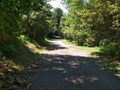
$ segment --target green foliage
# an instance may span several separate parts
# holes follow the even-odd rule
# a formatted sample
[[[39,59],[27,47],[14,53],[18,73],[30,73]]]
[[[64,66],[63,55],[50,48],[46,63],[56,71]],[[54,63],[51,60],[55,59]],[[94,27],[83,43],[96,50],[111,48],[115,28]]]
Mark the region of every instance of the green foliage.
[[[40,53],[41,47],[40,45],[46,45],[47,43],[45,40],[45,38],[51,28],[51,10],[50,12],[51,6],[46,2],[49,0],[1,0],[0,3],[0,89],[5,90],[17,90],[15,89],[24,90],[29,90],[30,85],[27,81],[26,75],[29,73],[25,72],[24,72],[23,68],[27,67],[28,64],[29,66],[35,62],[37,60]],[[25,75],[25,76],[23,75],[24,73]],[[39,45],[38,43],[39,41]]]
[[[32,17],[31,15],[30,21],[31,21],[29,30],[26,31],[28,36],[33,39],[37,41],[43,43],[40,41],[44,41],[44,39],[46,36],[49,30],[49,24],[46,19],[46,17],[42,16],[45,14],[41,15],[41,13],[37,13],[37,16],[35,13]],[[27,19],[28,18],[24,19],[24,24],[28,25],[27,24],[27,21],[26,23]],[[26,27],[25,25],[25,29],[27,29],[27,26]]]
[[[84,45],[84,44],[86,41],[87,33],[83,31],[79,31],[81,32],[77,31],[75,36],[75,40],[76,40],[78,45]]]
[[[101,51],[105,53],[104,54],[111,56],[113,56],[116,58],[120,57],[120,53],[119,52],[120,48],[118,45],[120,44],[119,40],[120,42],[120,2],[119,4],[118,0],[106,0],[108,1],[100,0],[91,0],[87,2],[83,2],[83,0],[65,0],[69,8],[69,14],[64,16],[64,17],[62,20],[62,28],[63,34],[67,37],[66,39],[74,41],[78,43],[78,45],[95,46],[99,46],[103,48]]]
[[[61,33],[61,26],[60,28],[61,19],[63,15],[63,11],[59,8],[55,8],[52,14],[52,20],[53,18],[52,23],[53,23],[52,28],[52,29],[49,34],[49,37],[54,37],[56,35],[60,35]]]
[[[104,47],[109,44],[109,40],[108,39],[104,39],[100,41],[99,45],[100,47]]]
[[[119,47],[118,43],[112,43],[108,44],[106,47],[106,45],[102,47],[101,52],[104,54],[111,56],[117,56],[118,52],[116,51],[120,48]]]
[[[84,45],[84,44],[86,41],[87,33],[83,31],[79,31],[75,30],[77,31],[71,30],[65,30],[64,35],[65,38],[71,41],[75,41],[77,45]]]
[[[0,49],[0,60],[2,58],[3,54],[3,53]]]
[[[16,88],[22,90],[29,90],[31,84],[30,83],[28,78],[30,77],[33,72],[37,69],[37,65],[36,65],[38,61],[36,60],[41,57],[40,56],[41,49],[44,48],[40,45],[34,40],[24,35],[20,35],[18,38],[19,42],[19,49],[17,46],[17,50],[12,49],[15,47],[11,44],[7,45],[4,46],[4,49],[2,45],[2,49],[7,53],[5,54],[10,54],[11,59],[7,57],[0,58],[0,87],[3,90],[8,90],[13,89],[11,90],[16,90]],[[17,51],[18,51],[14,56],[14,57],[15,58],[11,57],[11,52],[12,54]],[[44,44],[48,45],[48,42],[44,42]],[[2,56],[6,53],[4,53],[0,55],[2,55]],[[1,51],[0,53],[2,53]]]
[[[15,46],[12,44],[8,44],[0,46],[1,54],[3,54],[5,56],[9,57],[13,57],[16,50],[15,51]]]
[[[43,43],[47,34],[48,34],[50,27],[51,29],[50,23],[51,25],[50,19],[51,21],[51,13],[50,8],[51,6],[47,4],[47,0],[16,0],[18,1],[12,0],[2,0],[0,3],[0,37],[0,51],[6,56],[12,56],[12,55],[15,51],[15,49],[19,43],[19,40],[17,38],[19,35],[24,34],[30,37],[30,38],[35,40],[40,43]]]

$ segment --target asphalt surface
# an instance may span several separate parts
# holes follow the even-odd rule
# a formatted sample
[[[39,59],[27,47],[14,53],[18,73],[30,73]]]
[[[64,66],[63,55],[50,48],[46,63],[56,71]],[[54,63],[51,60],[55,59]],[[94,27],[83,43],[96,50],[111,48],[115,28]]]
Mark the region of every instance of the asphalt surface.
[[[42,59],[39,60],[40,62],[39,68],[37,72],[33,75],[31,80],[32,84],[31,90],[120,90],[120,78],[114,76],[112,72],[105,70],[102,68],[100,66],[94,58],[90,57],[88,57],[90,56],[82,51],[78,50],[77,51],[74,47],[67,45],[63,44],[60,40],[53,40],[51,43],[50,48],[51,49],[42,53]]]

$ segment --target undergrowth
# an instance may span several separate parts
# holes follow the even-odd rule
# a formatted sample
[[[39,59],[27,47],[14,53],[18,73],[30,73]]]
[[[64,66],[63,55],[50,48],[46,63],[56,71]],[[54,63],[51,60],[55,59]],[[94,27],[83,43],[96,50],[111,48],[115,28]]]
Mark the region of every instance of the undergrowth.
[[[46,42],[45,40],[42,46],[35,41],[23,35],[22,35],[17,38],[19,42],[16,43],[19,44],[18,47],[15,48],[15,51],[8,52],[11,53],[12,57],[8,57],[4,56],[4,55],[1,51],[0,54],[1,55],[0,62],[0,89],[3,90],[29,90],[29,89],[31,85],[31,83],[29,81],[30,76],[35,70],[36,72],[37,66],[37,62],[40,58],[40,54],[42,49],[43,49],[43,45],[45,47],[49,43],[46,39]],[[12,50],[12,47],[11,48]]]

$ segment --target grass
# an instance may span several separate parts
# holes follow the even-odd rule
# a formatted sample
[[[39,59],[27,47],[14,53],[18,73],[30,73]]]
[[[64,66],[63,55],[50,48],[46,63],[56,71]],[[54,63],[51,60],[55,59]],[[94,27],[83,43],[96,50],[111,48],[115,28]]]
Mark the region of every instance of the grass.
[[[14,57],[10,58],[3,57],[0,61],[0,88],[3,90],[29,90],[30,86],[30,83],[28,79],[33,72],[37,70],[36,69],[38,61],[41,57],[40,55],[42,51],[45,47],[46,46],[49,44],[49,40],[46,39],[43,45],[44,46],[42,46],[35,41],[23,35],[22,35],[18,37],[19,42],[20,40],[18,48],[15,50],[17,50],[15,54],[14,53]]]
[[[85,51],[91,53],[91,54],[96,52],[100,52],[100,47],[93,47],[81,46],[77,46],[74,42],[70,42],[64,39],[60,41],[65,42],[63,43],[67,44],[71,45],[80,50]]]
[[[101,48],[99,47],[91,47],[81,46],[77,46],[74,42],[70,42],[66,40],[62,39],[64,40],[60,40],[66,44],[71,45],[77,49],[82,50],[84,52],[88,53],[88,51],[90,55],[91,53],[94,57],[94,54],[96,58],[97,57],[102,67],[106,69],[114,72],[116,76],[119,76],[120,78],[120,62],[112,59],[113,58],[109,58],[105,56],[107,55],[101,56],[100,52],[101,53],[102,53],[101,50]]]

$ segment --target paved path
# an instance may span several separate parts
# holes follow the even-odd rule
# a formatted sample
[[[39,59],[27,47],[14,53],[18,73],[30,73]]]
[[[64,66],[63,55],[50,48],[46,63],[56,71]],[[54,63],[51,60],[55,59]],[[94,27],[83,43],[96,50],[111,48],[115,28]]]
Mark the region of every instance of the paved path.
[[[120,80],[119,78],[112,75],[112,73],[101,68],[93,58],[87,57],[90,56],[86,54],[82,51],[79,51],[74,48],[74,47],[63,44],[61,41],[57,40],[53,40],[50,46],[51,47],[49,51],[47,51],[43,52],[42,56],[43,56],[42,60],[40,60],[40,65],[38,70],[33,76],[31,82],[32,80],[32,84],[33,84],[31,89],[34,90],[120,90]]]

